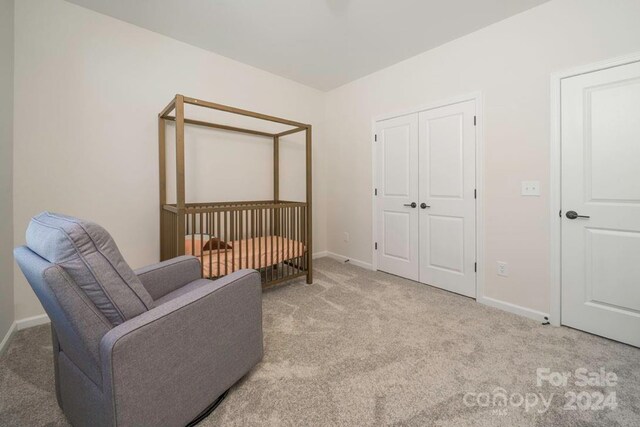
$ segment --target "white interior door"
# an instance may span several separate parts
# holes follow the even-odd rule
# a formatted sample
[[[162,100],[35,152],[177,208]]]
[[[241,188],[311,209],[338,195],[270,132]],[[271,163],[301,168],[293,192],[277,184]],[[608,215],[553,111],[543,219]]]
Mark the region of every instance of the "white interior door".
[[[563,324],[640,347],[640,63],[634,63],[564,79],[561,84],[562,190],[562,308],[561,318]]]
[[[475,223],[476,219],[475,200],[475,100],[459,103],[421,112],[419,116],[420,199],[419,203],[420,245],[420,281],[447,290],[475,298],[476,294],[475,265],[476,254],[475,245]]]
[[[378,122],[376,131],[377,145],[377,185],[376,209],[378,242],[378,269],[414,280],[418,280],[419,269],[418,250],[418,210],[416,206],[418,199],[418,118],[416,114],[401,117]]]

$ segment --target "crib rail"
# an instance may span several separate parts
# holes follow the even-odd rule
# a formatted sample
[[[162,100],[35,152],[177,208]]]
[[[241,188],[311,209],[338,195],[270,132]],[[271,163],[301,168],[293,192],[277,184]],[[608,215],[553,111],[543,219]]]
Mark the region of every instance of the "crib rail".
[[[161,256],[162,260],[185,254],[196,255],[200,259],[202,277],[217,278],[245,268],[255,269],[260,272],[264,286],[269,286],[294,277],[305,275],[308,270],[310,252],[307,233],[307,204],[303,202],[263,200],[253,201],[202,203],[188,203],[182,212],[174,205],[163,205],[161,219]],[[179,231],[180,223],[184,223],[184,229]],[[178,221],[182,214],[184,221]]]

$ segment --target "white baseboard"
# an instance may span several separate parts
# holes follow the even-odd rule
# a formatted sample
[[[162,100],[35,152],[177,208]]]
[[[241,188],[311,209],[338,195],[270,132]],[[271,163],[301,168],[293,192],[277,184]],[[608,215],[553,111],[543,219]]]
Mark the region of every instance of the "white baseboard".
[[[324,250],[326,251],[322,251],[313,253],[312,258],[315,259],[326,257],[328,256],[328,251]]]
[[[545,317],[549,317],[549,314],[503,301],[496,299],[484,296],[478,296],[476,299],[477,302],[512,313],[518,315],[532,319],[541,322],[545,322]]]
[[[32,327],[45,324],[50,323],[50,320],[46,314],[38,315],[18,320],[15,321],[16,326],[16,330],[19,331]]]
[[[16,322],[13,322],[6,334],[0,343],[0,355],[2,355],[8,346],[10,342],[12,337],[16,331]]]
[[[327,251],[325,256],[342,262],[349,260],[349,263],[356,266],[369,270],[373,270],[373,267],[371,263],[369,263],[355,259],[347,257],[346,256]]]
[[[328,257],[342,262],[346,261],[348,258],[349,263],[368,270],[373,270],[372,264],[362,261],[350,258],[343,255],[338,254],[325,250],[326,251],[321,251],[313,253],[312,258],[316,259]]]
[[[40,315],[34,316],[14,321],[6,334],[0,343],[0,354],[2,354],[8,346],[14,334],[19,331],[32,327],[45,324],[50,323],[50,320],[46,314],[42,314]]]
[[[477,302],[521,316],[541,322],[545,322],[545,317],[549,318],[549,314],[493,298],[484,296],[478,296],[476,299]],[[373,264],[350,258],[342,255],[328,251],[323,251],[314,254],[313,259],[317,258],[328,257],[343,262],[349,259],[349,263],[356,266],[369,270],[373,270]]]

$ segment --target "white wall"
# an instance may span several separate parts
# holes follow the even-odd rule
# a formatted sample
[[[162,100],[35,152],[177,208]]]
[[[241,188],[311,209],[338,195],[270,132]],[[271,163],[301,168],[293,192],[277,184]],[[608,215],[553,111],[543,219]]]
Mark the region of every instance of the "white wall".
[[[328,158],[328,215],[327,234],[328,250],[363,262],[371,262],[372,228],[371,201],[372,182],[371,151],[372,144],[371,121],[373,117],[404,110],[480,90],[484,94],[485,161],[485,266],[486,296],[548,314],[550,302],[549,275],[549,119],[550,109],[549,80],[552,72],[583,64],[640,51],[640,2],[636,0],[555,0],[331,91],[327,96],[325,121]],[[520,197],[520,180],[541,180],[542,197]],[[510,277],[506,278],[496,276],[496,261],[508,261]],[[342,235],[345,231],[350,233],[350,243],[344,243]]]
[[[29,218],[43,210],[58,211],[94,220],[110,231],[127,260],[135,268],[158,260],[158,189],[157,114],[177,93],[314,124],[314,216],[314,250],[325,250],[325,230],[322,142],[323,93],[285,79],[60,0],[23,0],[16,3],[15,66],[15,149],[14,199],[15,243],[21,245]],[[237,136],[196,129],[188,131],[194,142],[189,148],[187,168],[188,197],[244,199],[261,195],[270,198],[271,141],[252,138],[238,140]],[[42,308],[17,267],[15,277],[15,316],[19,319],[42,313]],[[300,148],[287,141],[281,166],[284,196],[299,197],[300,165],[290,165],[290,160],[300,155]],[[211,169],[202,180],[193,178],[193,166]],[[240,165],[253,165],[256,173],[249,168],[240,175]],[[253,180],[260,182],[257,192],[251,193]]]
[[[14,0],[0,0],[0,343],[14,322],[13,272],[13,218],[12,214],[13,206],[12,175],[13,165],[13,129],[14,49],[13,45],[14,17]]]
[[[14,159],[14,243],[21,244],[29,217],[46,208],[92,219],[108,227],[133,267],[158,260],[156,114],[176,92],[314,124],[314,192],[315,252],[326,250],[366,263],[371,262],[371,118],[476,91],[484,94],[485,162],[485,296],[538,311],[549,312],[549,74],[556,71],[640,50],[640,3],[636,0],[555,0],[324,94],[290,81],[59,0],[23,0],[16,5]],[[236,193],[256,197],[269,192],[270,172],[269,151],[259,139],[217,135],[195,129],[190,131],[187,174],[188,198],[234,198]],[[283,197],[298,198],[302,193],[300,164],[289,160],[301,157],[300,146],[287,141],[283,154],[283,182],[292,184],[282,190]],[[41,308],[19,271],[15,269],[15,314],[18,319],[41,313]],[[520,197],[520,180],[541,180],[543,192],[540,198]],[[246,187],[247,179],[238,175],[238,165],[251,164],[260,180],[256,187]],[[500,279],[495,273],[496,261],[509,262],[510,277]],[[205,180],[194,177],[195,167],[206,175]],[[350,232],[350,243],[343,243],[344,232]],[[253,158],[244,158],[247,149]]]

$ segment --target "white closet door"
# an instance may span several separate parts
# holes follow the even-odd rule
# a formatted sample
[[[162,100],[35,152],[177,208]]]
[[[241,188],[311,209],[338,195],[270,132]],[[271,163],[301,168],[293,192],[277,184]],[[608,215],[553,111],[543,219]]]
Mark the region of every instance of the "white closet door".
[[[419,116],[420,198],[419,202],[420,246],[420,282],[471,297],[476,297],[475,262],[475,222],[476,218],[475,203],[475,101],[468,101],[421,112]]]
[[[378,268],[383,271],[418,281],[419,264],[418,255],[418,211],[417,207],[418,195],[418,114],[413,114],[383,121],[377,123],[377,190],[378,194],[376,198],[378,246]]]
[[[633,63],[565,79],[561,85],[562,141],[562,312],[561,316],[563,324],[640,347],[640,63]]]

